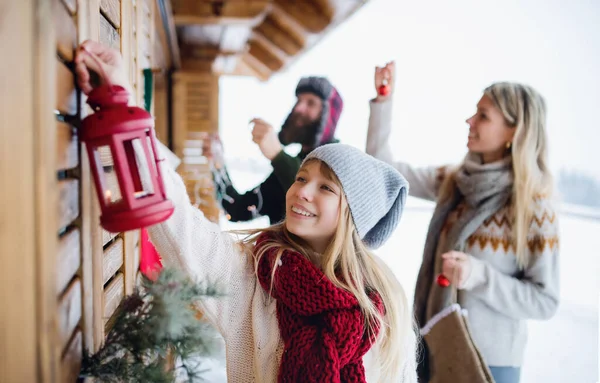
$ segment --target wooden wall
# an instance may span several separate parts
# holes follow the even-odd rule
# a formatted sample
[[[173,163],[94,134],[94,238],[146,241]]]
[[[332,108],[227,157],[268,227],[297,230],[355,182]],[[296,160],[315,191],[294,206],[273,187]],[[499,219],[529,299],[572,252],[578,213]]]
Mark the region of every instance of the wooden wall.
[[[211,171],[211,164],[201,153],[202,141],[201,133],[217,133],[219,125],[218,119],[219,109],[219,87],[218,77],[208,71],[191,71],[174,73],[173,78],[173,148],[176,155],[181,158],[183,163],[177,170],[184,180],[192,203],[204,212],[206,217],[213,222],[218,222],[221,209],[215,198],[215,191]]]
[[[10,59],[0,60],[0,115],[2,119],[0,125],[0,200],[2,204],[0,215],[0,305],[4,308],[0,320],[0,382],[74,382],[79,372],[82,349],[97,350],[103,341],[118,303],[123,296],[132,292],[139,276],[139,231],[109,234],[99,226],[99,211],[86,153],[78,138],[79,123],[90,111],[84,96],[76,87],[73,66],[74,53],[78,44],[87,39],[100,41],[120,50],[128,68],[137,104],[143,106],[144,89],[143,68],[156,68],[155,83],[157,92],[152,105],[157,122],[157,136],[165,143],[169,138],[167,62],[163,56],[166,51],[155,36],[158,22],[154,0],[6,0],[0,6],[0,44],[5,52],[10,52]],[[177,154],[185,158],[183,148],[198,146],[194,133],[218,130],[218,79],[205,73],[189,73],[175,76],[176,91],[189,107],[177,122],[173,136]],[[186,181],[191,195],[201,195],[213,204],[200,206],[212,220],[217,220],[219,210],[211,193],[209,165],[198,160],[198,153],[191,151],[181,172],[190,176]]]
[[[0,84],[0,172],[2,209],[0,215],[0,304],[3,309],[0,318],[0,382],[75,382],[78,374],[83,347],[96,351],[103,341],[112,316],[121,298],[133,290],[138,276],[139,258],[139,231],[111,234],[99,227],[99,210],[84,148],[80,146],[77,133],[80,122],[89,112],[84,95],[76,88],[73,66],[76,45],[87,39],[102,41],[120,50],[128,66],[137,104],[143,105],[143,69],[150,67],[154,50],[155,0],[6,0],[0,6],[0,44],[5,52],[10,52],[10,59],[0,60],[1,79]]]

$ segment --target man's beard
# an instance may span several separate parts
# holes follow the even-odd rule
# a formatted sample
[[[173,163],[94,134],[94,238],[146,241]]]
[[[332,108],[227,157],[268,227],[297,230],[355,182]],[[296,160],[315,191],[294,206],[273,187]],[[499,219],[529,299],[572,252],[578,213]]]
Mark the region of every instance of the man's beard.
[[[315,145],[316,135],[317,130],[320,123],[320,119],[313,121],[309,121],[303,116],[292,113],[286,120],[282,128],[280,138],[283,144],[299,143],[302,145],[311,147]]]

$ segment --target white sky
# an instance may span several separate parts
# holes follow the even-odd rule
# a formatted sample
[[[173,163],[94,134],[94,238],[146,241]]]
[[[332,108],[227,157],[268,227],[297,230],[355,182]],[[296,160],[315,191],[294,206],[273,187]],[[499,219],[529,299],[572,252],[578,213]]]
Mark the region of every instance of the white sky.
[[[600,102],[600,0],[465,0],[443,1],[371,0],[351,18],[330,33],[317,45],[286,70],[264,83],[250,78],[222,77],[220,91],[220,127],[227,157],[262,159],[259,151],[251,141],[247,122],[255,116],[268,120],[278,129],[293,105],[295,85],[302,75],[326,75],[340,91],[345,103],[336,135],[344,142],[364,149],[368,117],[368,100],[374,96],[373,67],[394,59],[397,64],[397,79],[394,103],[394,132],[391,144],[397,147],[396,156],[417,165],[459,162],[466,150],[467,125],[464,121],[473,111],[483,89],[492,82],[505,80],[529,83],[545,96],[549,110],[550,161],[553,169],[570,168],[581,170],[600,179],[600,123],[596,115]]]

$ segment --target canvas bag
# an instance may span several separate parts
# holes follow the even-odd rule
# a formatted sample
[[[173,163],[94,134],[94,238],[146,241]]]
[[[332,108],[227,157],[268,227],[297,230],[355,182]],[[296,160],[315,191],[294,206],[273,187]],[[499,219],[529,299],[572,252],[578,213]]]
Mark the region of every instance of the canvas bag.
[[[448,288],[451,288],[451,304],[432,317],[419,332],[427,344],[429,352],[429,362],[430,376],[429,383],[495,383],[491,373],[480,352],[473,341],[468,324],[467,313],[457,302],[457,287],[453,284]]]

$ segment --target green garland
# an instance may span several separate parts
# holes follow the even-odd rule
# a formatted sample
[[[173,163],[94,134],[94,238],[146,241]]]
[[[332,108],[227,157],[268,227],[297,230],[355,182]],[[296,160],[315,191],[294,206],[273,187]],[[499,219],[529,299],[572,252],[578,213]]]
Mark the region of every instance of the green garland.
[[[92,356],[85,350],[80,374],[81,378],[92,377],[101,382],[137,382],[170,383],[183,376],[190,382],[200,381],[201,377],[200,358],[211,355],[216,348],[216,332],[204,321],[198,319],[194,304],[201,299],[217,299],[220,295],[215,288],[191,282],[178,271],[164,268],[154,282],[144,278],[143,287],[122,300],[116,314],[113,326],[100,350]],[[166,358],[169,352],[175,357],[177,368],[168,369]]]

